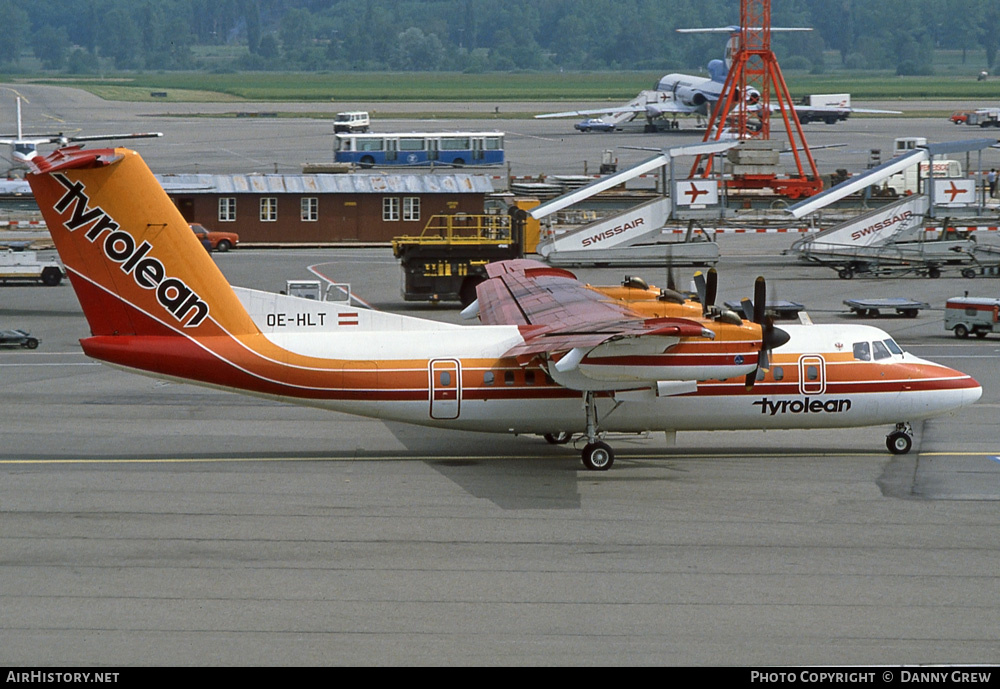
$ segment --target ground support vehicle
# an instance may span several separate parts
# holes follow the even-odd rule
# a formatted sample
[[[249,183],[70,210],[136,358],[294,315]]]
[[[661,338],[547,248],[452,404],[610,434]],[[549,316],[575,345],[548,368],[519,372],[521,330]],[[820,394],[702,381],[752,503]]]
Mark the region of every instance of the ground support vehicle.
[[[966,124],[973,126],[978,126],[982,128],[991,127],[1000,127],[1000,108],[983,108],[975,111],[969,114],[966,119]]]
[[[989,333],[1000,332],[1000,324],[998,320],[1000,316],[1000,299],[994,298],[970,297],[957,297],[948,299],[946,303],[944,325],[945,329],[952,330],[956,337],[962,339],[967,338],[971,333],[980,338],[985,337]]]
[[[334,133],[365,133],[369,131],[370,123],[370,117],[368,111],[351,111],[337,113],[334,123]]]
[[[862,317],[878,317],[889,311],[894,311],[898,315],[915,318],[921,309],[930,307],[929,303],[903,298],[878,298],[874,299],[850,299],[843,302],[855,315]]]
[[[801,303],[784,300],[767,300],[765,309],[767,314],[776,320],[798,320],[801,312],[805,310],[805,306]],[[726,301],[725,306],[738,314],[743,312],[743,304],[738,301]]]
[[[35,251],[14,251],[8,248],[0,248],[0,284],[6,284],[12,282],[33,282],[49,286],[58,286],[66,275],[64,267],[56,260],[39,260]]]
[[[524,213],[515,208],[511,214],[465,215],[432,215],[420,236],[401,236],[393,239],[393,253],[400,261],[403,273],[402,297],[407,301],[460,301],[465,307],[476,299],[476,286],[488,277],[484,267],[490,262],[517,258],[523,256],[523,219],[514,217]]]

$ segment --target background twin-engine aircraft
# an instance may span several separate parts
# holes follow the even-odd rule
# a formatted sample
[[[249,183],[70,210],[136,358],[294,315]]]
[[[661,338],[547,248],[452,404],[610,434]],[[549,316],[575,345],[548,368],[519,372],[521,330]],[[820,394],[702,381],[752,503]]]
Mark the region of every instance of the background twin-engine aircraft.
[[[126,149],[87,150],[71,148],[33,159],[29,181],[93,333],[80,343],[88,356],[152,375],[349,413],[441,428],[544,436],[553,443],[580,440],[586,468],[608,470],[615,458],[607,434],[654,431],[842,427],[896,424],[886,443],[892,452],[907,452],[911,444],[908,422],[969,405],[981,396],[981,386],[967,374],[906,354],[885,332],[868,326],[771,325],[764,310],[766,288],[761,278],[739,313],[716,306],[715,274],[697,280],[698,301],[630,279],[620,287],[592,288],[566,271],[525,259],[494,263],[465,315],[479,318],[482,324],[463,326],[230,286],[138,154]]]
[[[713,59],[707,63],[708,77],[678,73],[667,74],[658,81],[654,89],[641,91],[634,99],[623,105],[589,110],[576,110],[536,115],[536,119],[575,117],[581,116],[596,117],[609,124],[620,125],[642,115],[646,118],[646,131],[656,131],[656,122],[660,119],[674,118],[669,125],[678,129],[677,115],[692,115],[707,117],[721,96],[733,55],[739,44],[740,26],[728,26],[702,29],[677,29],[677,33],[723,33],[731,35],[725,50],[725,60]],[[815,119],[833,123],[845,119],[853,112],[896,114],[900,111],[852,108],[847,97],[846,102],[825,103],[821,106],[801,104],[795,106],[795,110],[802,123]],[[759,99],[760,93],[749,87],[745,97],[752,107]],[[790,32],[811,31],[812,28],[772,27],[771,32]]]
[[[145,133],[118,134],[100,135],[70,135],[62,133],[52,134],[24,134],[22,123],[22,97],[16,96],[17,120],[17,131],[16,136],[6,136],[0,139],[0,144],[11,146],[12,149],[7,172],[15,169],[26,168],[29,161],[39,154],[38,145],[55,144],[62,146],[74,143],[142,138],[162,137],[162,133],[157,132]]]

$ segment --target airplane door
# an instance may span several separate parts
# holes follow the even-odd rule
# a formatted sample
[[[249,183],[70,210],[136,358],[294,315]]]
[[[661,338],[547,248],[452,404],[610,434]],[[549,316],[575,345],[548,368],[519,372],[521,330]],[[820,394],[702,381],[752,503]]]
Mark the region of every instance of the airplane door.
[[[825,370],[825,361],[820,355],[804,355],[799,358],[798,364],[799,382],[799,390],[802,395],[813,395],[824,394],[826,385]]]
[[[429,363],[430,386],[430,417],[434,419],[457,419],[460,413],[461,397],[460,363],[456,360],[434,360]]]

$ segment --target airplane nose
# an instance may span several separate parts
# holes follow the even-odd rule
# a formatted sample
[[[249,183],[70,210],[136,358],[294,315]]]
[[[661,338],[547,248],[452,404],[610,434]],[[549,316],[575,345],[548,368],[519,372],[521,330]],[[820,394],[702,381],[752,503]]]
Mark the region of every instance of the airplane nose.
[[[963,401],[963,406],[967,406],[973,404],[981,398],[983,390],[981,385],[973,379],[969,380],[976,385],[967,389],[965,397]]]

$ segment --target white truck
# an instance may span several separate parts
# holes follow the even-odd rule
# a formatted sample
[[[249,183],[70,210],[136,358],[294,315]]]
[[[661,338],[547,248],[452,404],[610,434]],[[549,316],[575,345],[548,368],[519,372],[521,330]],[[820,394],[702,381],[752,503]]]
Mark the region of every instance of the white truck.
[[[364,133],[369,131],[370,123],[369,113],[366,111],[351,111],[347,112],[341,112],[336,115],[334,126],[334,133]]]
[[[955,297],[947,300],[946,304],[944,324],[945,329],[952,330],[956,338],[966,338],[971,334],[981,338],[992,332],[1000,332],[1000,324],[997,319],[1000,314],[1000,299],[994,298],[970,297]]]
[[[65,270],[57,260],[39,260],[35,251],[14,251],[8,247],[0,247],[0,284],[6,284],[12,282],[35,282],[48,286],[55,286],[60,284],[65,274]]]
[[[974,111],[968,114],[966,118],[966,124],[970,126],[978,126],[982,128],[991,127],[1000,127],[1000,108],[985,108]]]
[[[799,104],[794,107],[800,123],[807,124],[814,121],[834,124],[839,121],[847,120],[851,113],[851,98],[849,93],[838,93],[834,94],[814,94],[803,97]]]
[[[884,186],[893,190],[899,195],[918,193],[918,164],[914,165],[893,175],[886,179]],[[941,159],[934,161],[934,179],[957,179],[962,178],[962,164],[954,160]],[[925,161],[919,164],[919,177],[926,185],[929,175],[929,163]],[[926,194],[926,187],[921,190]]]

